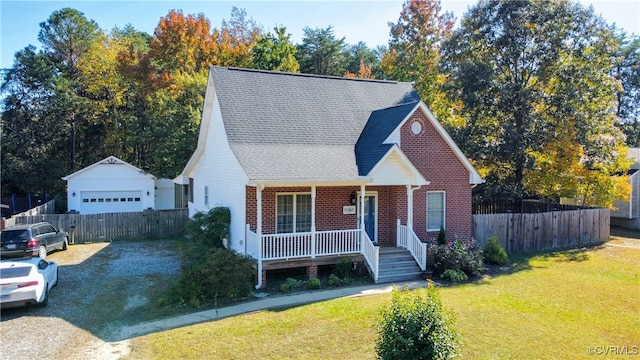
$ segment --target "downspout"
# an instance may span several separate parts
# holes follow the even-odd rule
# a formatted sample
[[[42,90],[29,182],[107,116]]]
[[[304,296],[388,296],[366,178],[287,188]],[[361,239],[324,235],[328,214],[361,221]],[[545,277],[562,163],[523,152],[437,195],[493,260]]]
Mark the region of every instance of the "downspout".
[[[315,220],[316,208],[316,185],[311,185],[311,199],[312,203],[311,214],[311,254],[312,260],[316,255],[316,224]]]
[[[257,184],[256,189],[256,200],[257,206],[256,213],[257,221],[256,226],[256,230],[258,245],[257,264],[258,278],[257,285],[254,287],[259,290],[262,286],[262,271],[263,266],[262,261],[262,192],[264,188],[264,184]]]

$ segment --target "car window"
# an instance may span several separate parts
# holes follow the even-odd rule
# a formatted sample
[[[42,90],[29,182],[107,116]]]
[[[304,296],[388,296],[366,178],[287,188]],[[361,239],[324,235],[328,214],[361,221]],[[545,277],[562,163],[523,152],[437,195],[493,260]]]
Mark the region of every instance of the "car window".
[[[55,231],[52,225],[43,225],[40,230],[40,233],[43,234],[54,233]]]
[[[38,264],[38,268],[41,270],[42,270],[46,269],[49,265],[49,263],[48,262],[44,260],[40,260]]]
[[[28,240],[30,239],[30,235],[29,230],[3,230],[0,235],[2,241],[17,241]]]
[[[14,267],[2,269],[0,269],[0,278],[3,279],[7,279],[28,276],[32,268],[31,266],[20,266],[18,267]]]

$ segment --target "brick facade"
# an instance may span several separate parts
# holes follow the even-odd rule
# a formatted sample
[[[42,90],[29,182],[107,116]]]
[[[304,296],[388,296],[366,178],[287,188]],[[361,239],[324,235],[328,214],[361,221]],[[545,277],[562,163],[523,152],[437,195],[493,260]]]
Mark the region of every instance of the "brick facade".
[[[401,150],[431,184],[414,191],[413,227],[416,234],[423,240],[436,239],[438,232],[426,232],[427,214],[426,201],[427,191],[445,191],[445,220],[447,239],[452,240],[456,238],[467,240],[471,237],[471,195],[472,187],[469,183],[469,172],[460,160],[420,109],[401,127]],[[322,231],[358,228],[358,219],[356,214],[344,215],[342,210],[344,205],[350,205],[351,193],[360,191],[360,186],[317,186],[316,191],[316,231]],[[402,225],[407,223],[407,190],[405,186],[367,186],[364,191],[376,193],[378,204],[378,241],[381,246],[396,246],[396,221],[400,218]],[[262,230],[263,234],[275,234],[276,218],[276,194],[281,193],[311,193],[311,187],[266,187],[262,193],[262,213],[263,219]],[[256,191],[254,187],[246,186],[246,218],[252,230],[256,230]],[[416,135],[411,131],[411,124],[417,120],[422,126],[422,131]]]
[[[414,212],[413,225],[415,233],[422,239],[434,239],[438,236],[438,232],[426,232],[426,197],[428,191],[445,191],[445,222],[447,239],[452,240],[456,238],[467,240],[471,238],[472,204],[472,186],[469,182],[470,173],[422,111],[417,110],[401,129],[401,148],[404,153],[430,184],[414,192]],[[416,121],[420,122],[423,130],[415,136],[411,130],[411,124]]]

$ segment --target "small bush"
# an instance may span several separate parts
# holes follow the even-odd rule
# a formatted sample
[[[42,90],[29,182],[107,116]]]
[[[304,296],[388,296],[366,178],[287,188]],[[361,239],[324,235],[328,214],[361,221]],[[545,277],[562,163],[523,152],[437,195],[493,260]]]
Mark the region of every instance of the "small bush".
[[[456,283],[468,280],[468,279],[467,275],[463,272],[459,270],[450,269],[446,269],[440,276],[442,279]]]
[[[459,351],[458,338],[458,333],[451,327],[453,320],[443,306],[438,292],[435,286],[431,285],[423,291],[393,290],[391,304],[383,309],[377,327],[379,336],[376,342],[376,352],[379,359],[389,360],[406,359],[449,359],[457,356]]]
[[[353,266],[353,258],[349,257],[345,257],[340,259],[340,260],[336,265],[336,270],[337,276],[341,278],[342,279],[350,279]]]
[[[198,212],[187,222],[186,227],[187,234],[192,236],[193,239],[199,243],[210,247],[221,248],[223,247],[223,239],[228,238],[231,219],[230,218],[230,210],[225,207],[216,207],[206,212]]]
[[[293,291],[302,288],[304,284],[304,281],[293,278],[287,278],[286,283],[288,286],[290,291]]]
[[[340,279],[337,275],[333,274],[330,274],[328,281],[328,285],[331,286],[340,286],[342,283],[342,279]]]
[[[442,227],[441,227],[438,234],[437,240],[437,244],[440,245],[446,245],[446,236],[445,229]]]
[[[508,261],[508,256],[506,252],[502,246],[498,242],[498,237],[495,235],[488,239],[483,249],[484,261],[488,263],[500,265],[506,264]]]
[[[320,279],[316,278],[310,278],[308,282],[308,289],[318,289],[321,287],[321,283]]]
[[[255,271],[253,267],[254,259],[224,248],[215,248],[203,253],[194,253],[184,256],[180,279],[174,286],[170,287],[167,293],[167,303],[198,307],[205,303],[215,303],[219,300],[241,298],[250,295],[253,289]]]
[[[479,276],[484,269],[482,250],[463,244],[460,240],[456,240],[451,246],[433,246],[429,249],[433,254],[433,269],[435,274],[440,275],[447,269],[458,270],[462,271],[469,277]]]

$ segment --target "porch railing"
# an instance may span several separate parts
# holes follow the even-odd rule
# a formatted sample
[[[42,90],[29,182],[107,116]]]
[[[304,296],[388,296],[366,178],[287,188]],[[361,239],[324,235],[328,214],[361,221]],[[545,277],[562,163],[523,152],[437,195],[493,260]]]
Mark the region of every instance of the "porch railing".
[[[413,230],[408,227],[401,224],[398,218],[397,225],[397,245],[410,251],[410,252],[420,267],[422,271],[426,270],[427,245],[421,241],[413,231]]]
[[[374,245],[368,236],[365,230],[361,230],[361,237],[362,251],[363,255],[369,266],[372,273],[373,279],[375,283],[378,283],[379,269],[379,247]]]
[[[332,255],[363,254],[373,274],[374,279],[377,283],[378,273],[379,247],[373,245],[366,232],[359,229],[347,230],[324,231],[299,233],[275,234],[265,234],[260,237],[246,225],[246,253],[258,260],[260,271],[262,261],[271,260],[285,260],[290,259]]]

